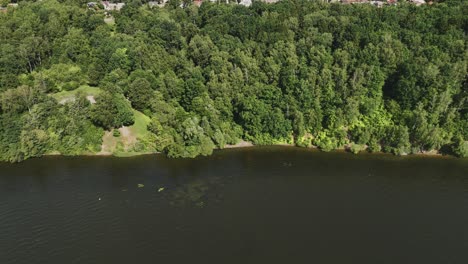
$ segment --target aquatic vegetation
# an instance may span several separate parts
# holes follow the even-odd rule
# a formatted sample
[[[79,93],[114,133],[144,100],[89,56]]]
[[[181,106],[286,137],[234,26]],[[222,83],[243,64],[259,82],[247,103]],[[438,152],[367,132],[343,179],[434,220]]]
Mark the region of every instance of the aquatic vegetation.
[[[207,205],[207,203],[211,203],[219,201],[219,197],[214,190],[220,186],[219,178],[211,178],[207,179],[198,179],[187,183],[177,187],[168,191],[170,199],[172,205],[177,206],[192,206],[201,208]]]

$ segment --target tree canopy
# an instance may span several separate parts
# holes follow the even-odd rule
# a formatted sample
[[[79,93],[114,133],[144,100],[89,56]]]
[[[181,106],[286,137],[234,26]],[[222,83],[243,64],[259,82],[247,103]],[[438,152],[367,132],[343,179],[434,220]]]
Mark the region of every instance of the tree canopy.
[[[148,132],[139,140],[146,151],[161,151],[172,157],[191,157],[211,154],[212,150],[243,139],[258,144],[290,143],[305,147],[315,146],[326,151],[347,147],[354,151],[383,151],[399,154],[441,151],[464,157],[468,156],[468,54],[467,42],[468,20],[468,1],[450,0],[417,7],[403,2],[396,6],[387,6],[327,4],[322,1],[286,0],[271,5],[255,0],[250,8],[234,4],[213,4],[207,1],[198,8],[189,1],[172,1],[163,8],[151,8],[142,1],[127,1],[121,12],[113,11],[107,14],[98,8],[88,8],[83,0],[45,0],[41,1],[20,1],[18,6],[0,14],[0,160],[17,161],[54,152],[71,155],[100,152],[104,131],[137,123],[134,114],[136,110],[152,121],[142,129]],[[100,93],[91,99],[88,94],[75,91],[93,86]],[[58,100],[59,94],[73,94],[70,100]]]

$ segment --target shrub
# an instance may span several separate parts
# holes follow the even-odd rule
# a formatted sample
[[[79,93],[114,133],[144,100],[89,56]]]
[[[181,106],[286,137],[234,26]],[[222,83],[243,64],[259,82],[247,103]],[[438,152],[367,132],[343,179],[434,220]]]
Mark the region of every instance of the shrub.
[[[453,152],[456,156],[464,158],[468,157],[468,141],[458,138],[454,144],[453,143],[452,150]]]
[[[366,149],[368,147],[365,145],[360,144],[352,143],[350,147],[350,151],[355,154],[357,154],[362,151]]]

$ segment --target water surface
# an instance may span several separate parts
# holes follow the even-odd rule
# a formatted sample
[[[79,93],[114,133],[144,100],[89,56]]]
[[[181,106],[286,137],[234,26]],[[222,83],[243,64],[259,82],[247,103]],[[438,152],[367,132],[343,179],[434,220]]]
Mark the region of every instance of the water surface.
[[[127,158],[101,157],[49,157],[31,160],[17,164],[0,164],[0,263],[177,263],[188,262],[225,263],[468,263],[468,160],[454,158],[398,157],[383,155],[353,155],[345,153],[325,153],[296,148],[274,147],[260,147],[219,151],[212,156],[193,159],[169,159],[155,155]]]

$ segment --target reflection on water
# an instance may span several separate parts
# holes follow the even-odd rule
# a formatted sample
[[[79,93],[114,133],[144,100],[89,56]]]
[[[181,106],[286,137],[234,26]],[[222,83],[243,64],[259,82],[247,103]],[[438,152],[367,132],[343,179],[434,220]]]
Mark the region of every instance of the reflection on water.
[[[468,161],[454,158],[398,157],[383,155],[354,155],[343,153],[326,153],[294,148],[263,147],[258,148],[218,151],[213,156],[194,159],[167,159],[161,156],[145,156],[132,158],[90,157],[75,158],[53,157],[30,160],[20,164],[0,164],[0,263],[108,263],[161,262],[169,263],[194,261],[202,258],[208,262],[225,263],[302,263],[306,262],[331,263],[468,263]]]

